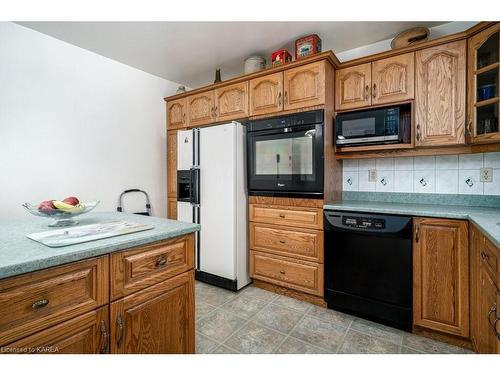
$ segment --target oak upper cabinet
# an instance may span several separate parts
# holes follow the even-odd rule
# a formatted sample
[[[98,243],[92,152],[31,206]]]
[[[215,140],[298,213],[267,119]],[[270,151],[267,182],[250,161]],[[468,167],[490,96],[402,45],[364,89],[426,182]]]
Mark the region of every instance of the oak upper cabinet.
[[[194,271],[189,271],[125,297],[111,304],[111,353],[158,354],[171,354],[194,353]]]
[[[498,142],[500,139],[499,118],[499,90],[500,82],[499,75],[500,23],[498,23],[468,39],[468,127],[470,134],[470,139],[472,143],[481,143]]]
[[[215,121],[215,113],[214,90],[209,91],[187,97],[188,126],[191,127],[207,124]]]
[[[187,101],[186,97],[181,99],[175,100],[167,103],[167,122],[168,120],[167,126],[168,130],[181,128],[186,127],[187,105]]]
[[[369,106],[371,103],[371,63],[370,63],[360,65],[337,70],[335,76],[335,106],[337,110],[346,110]]]
[[[413,52],[372,62],[372,82],[371,93],[372,99],[371,104],[376,105],[409,100],[414,98],[414,63],[415,57]]]
[[[250,116],[268,114],[278,112],[283,110],[283,72],[279,72],[277,73],[271,74],[256,78],[249,81],[249,92],[250,98],[249,102],[250,108]]]
[[[170,198],[177,198],[177,131],[168,131],[167,138],[167,196]]]
[[[289,110],[319,105],[323,105],[325,102],[325,61],[322,61],[301,66],[284,71],[284,98],[284,110]]]
[[[465,144],[466,61],[466,41],[464,40],[421,50],[416,52],[416,91],[415,100],[416,132],[415,141],[417,146],[440,146]]]
[[[248,117],[248,82],[243,82],[234,84],[215,89],[215,111],[216,121],[229,121]]]
[[[30,348],[33,354],[42,354],[46,353],[63,354],[104,354],[109,352],[109,325],[108,306],[92,311],[34,334],[23,339],[14,342],[6,346],[9,351],[23,353],[26,348]]]
[[[469,334],[469,275],[468,240],[468,225],[466,221],[431,218],[414,218],[413,263],[413,325],[453,335],[467,338]]]

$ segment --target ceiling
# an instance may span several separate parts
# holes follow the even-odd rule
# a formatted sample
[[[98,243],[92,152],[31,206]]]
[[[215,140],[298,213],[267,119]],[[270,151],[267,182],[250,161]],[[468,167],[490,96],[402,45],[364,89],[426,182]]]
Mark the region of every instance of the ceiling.
[[[433,27],[446,22],[20,22],[19,24],[96,53],[169,80],[194,88],[213,82],[215,69],[220,66],[223,80],[242,74],[244,59],[251,55],[258,54],[266,57],[269,63],[271,53],[280,48],[286,48],[293,54],[293,41],[301,36],[316,33],[322,38],[323,50],[332,50],[337,53],[391,38],[401,31],[414,26],[422,26]]]

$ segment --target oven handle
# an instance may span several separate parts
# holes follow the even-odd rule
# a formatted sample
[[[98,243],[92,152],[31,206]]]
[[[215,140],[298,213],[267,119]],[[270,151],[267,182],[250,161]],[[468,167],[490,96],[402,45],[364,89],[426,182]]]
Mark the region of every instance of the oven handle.
[[[321,124],[298,125],[289,126],[281,128],[275,129],[271,129],[261,130],[250,132],[249,133],[255,135],[253,136],[269,135],[290,134],[307,131],[310,130],[315,130],[317,126],[318,125],[319,125],[323,126],[322,122]]]

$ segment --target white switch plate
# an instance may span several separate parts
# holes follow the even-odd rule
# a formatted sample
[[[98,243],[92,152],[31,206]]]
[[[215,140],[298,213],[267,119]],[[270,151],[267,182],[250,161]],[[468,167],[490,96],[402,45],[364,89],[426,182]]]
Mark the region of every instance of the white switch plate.
[[[371,182],[376,182],[377,180],[377,170],[375,169],[370,169],[368,175],[368,180]]]
[[[480,168],[480,182],[486,182],[491,183],[493,179],[493,169],[489,167],[482,167],[484,168]]]

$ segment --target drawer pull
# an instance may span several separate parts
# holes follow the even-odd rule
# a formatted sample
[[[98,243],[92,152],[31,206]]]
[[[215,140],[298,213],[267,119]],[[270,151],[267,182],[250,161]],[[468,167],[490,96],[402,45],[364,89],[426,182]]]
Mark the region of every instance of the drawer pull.
[[[285,214],[281,213],[279,215],[280,218],[285,218]]]
[[[285,240],[280,240],[279,242],[283,244],[287,243],[286,242]]]
[[[286,275],[286,272],[282,270],[280,270],[280,274],[284,275],[285,273]]]
[[[122,318],[120,314],[117,317],[116,322],[118,330],[116,342],[117,346],[120,347],[123,339],[123,332],[124,326]]]
[[[32,304],[32,308],[33,310],[37,310],[47,306],[49,304],[49,300],[45,299],[40,299],[42,300],[37,301]]]
[[[156,265],[156,267],[162,267],[166,265],[167,263],[167,259],[163,256],[162,256],[157,260]]]
[[[100,352],[100,354],[104,354],[107,353],[108,345],[108,336],[106,324],[104,320],[102,320],[100,325],[100,329],[102,340]]]

